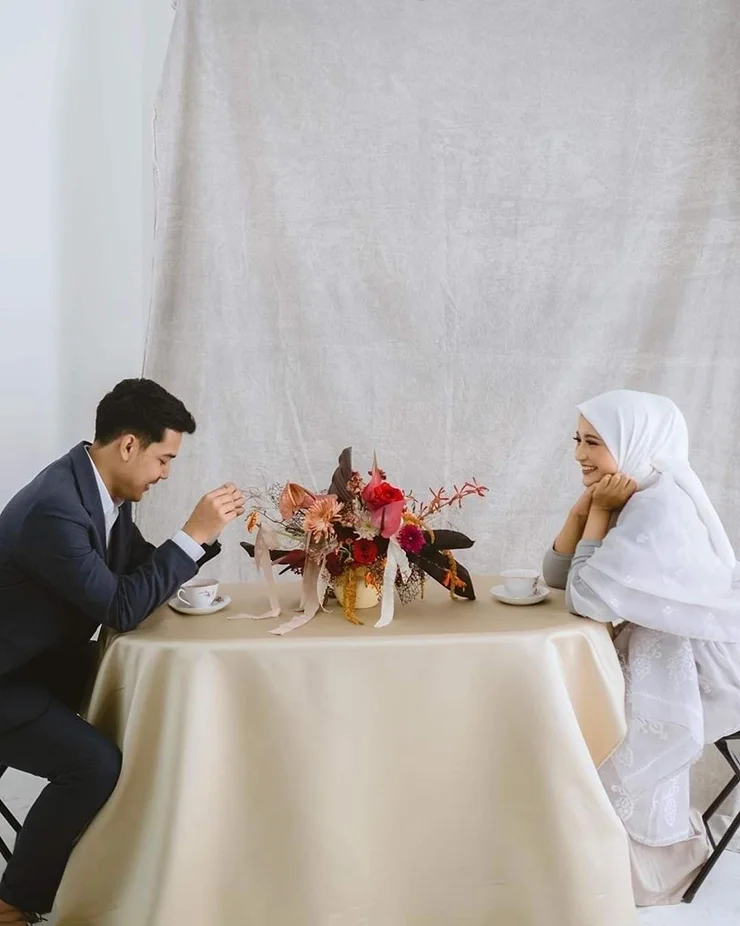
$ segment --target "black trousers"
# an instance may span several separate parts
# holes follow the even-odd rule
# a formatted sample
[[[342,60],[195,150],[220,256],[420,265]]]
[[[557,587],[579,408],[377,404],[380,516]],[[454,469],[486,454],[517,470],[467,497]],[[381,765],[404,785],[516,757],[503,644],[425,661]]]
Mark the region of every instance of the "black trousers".
[[[113,792],[120,773],[121,755],[117,747],[77,715],[88,685],[94,660],[95,645],[91,643],[79,648],[51,654],[28,668],[23,681],[46,689],[52,696],[47,710],[35,719],[0,734],[0,764],[47,779],[49,783],[29,811],[17,839],[12,857],[0,882],[0,899],[28,913],[46,913],[50,911],[66,865],[76,841]]]

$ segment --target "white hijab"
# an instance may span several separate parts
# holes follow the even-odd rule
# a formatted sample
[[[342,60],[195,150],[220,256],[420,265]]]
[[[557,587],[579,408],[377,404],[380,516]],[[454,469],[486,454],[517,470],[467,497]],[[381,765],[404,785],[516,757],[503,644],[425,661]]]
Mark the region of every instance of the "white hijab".
[[[692,638],[740,642],[740,590],[733,585],[736,556],[719,517],[689,461],[688,430],[682,414],[672,401],[662,396],[619,389],[578,405],[578,409],[600,434],[621,471],[635,479],[641,490],[628,502],[611,531],[580,572],[580,577],[605,603],[615,615],[631,623]]]

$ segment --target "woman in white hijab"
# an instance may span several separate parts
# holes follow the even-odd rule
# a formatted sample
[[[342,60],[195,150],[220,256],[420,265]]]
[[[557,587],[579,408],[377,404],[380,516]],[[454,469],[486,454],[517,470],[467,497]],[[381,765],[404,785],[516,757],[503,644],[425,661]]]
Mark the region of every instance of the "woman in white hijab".
[[[740,588],[734,585],[735,555],[721,522],[689,460],[687,427],[681,412],[668,398],[624,390],[607,393],[580,406],[576,453],[586,488],[545,560],[545,579],[551,586],[565,588],[569,608],[582,616],[622,625],[615,642],[625,675],[628,731],[623,743],[599,770],[607,792],[630,837],[635,898],[638,905],[677,903],[710,852],[700,816],[689,808],[689,771],[705,745],[740,728]]]

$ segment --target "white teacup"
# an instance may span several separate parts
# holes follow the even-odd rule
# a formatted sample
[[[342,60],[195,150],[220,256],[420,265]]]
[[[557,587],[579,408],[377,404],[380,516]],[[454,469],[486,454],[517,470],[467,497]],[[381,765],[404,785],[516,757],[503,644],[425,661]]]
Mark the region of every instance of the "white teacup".
[[[218,594],[218,582],[214,579],[197,577],[181,586],[177,594],[177,598],[186,605],[193,608],[202,608],[209,607],[214,601]]]
[[[502,572],[502,576],[507,594],[515,598],[527,598],[531,597],[536,593],[539,583],[540,577],[540,573],[534,570],[524,569],[513,569]]]

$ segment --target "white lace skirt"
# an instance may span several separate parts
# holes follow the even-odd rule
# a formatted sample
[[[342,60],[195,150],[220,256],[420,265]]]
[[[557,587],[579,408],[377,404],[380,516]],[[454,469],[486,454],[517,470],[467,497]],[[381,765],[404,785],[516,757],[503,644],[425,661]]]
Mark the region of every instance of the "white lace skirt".
[[[705,744],[740,729],[740,645],[699,641],[628,624],[614,641],[625,673],[628,732],[622,744],[599,769],[608,795],[631,837],[636,900],[641,905],[677,902],[710,851],[699,816],[691,813],[689,769],[702,753]]]

